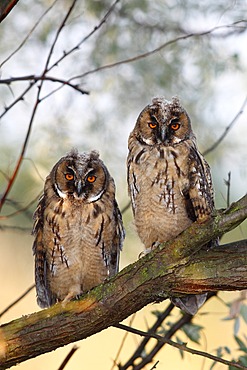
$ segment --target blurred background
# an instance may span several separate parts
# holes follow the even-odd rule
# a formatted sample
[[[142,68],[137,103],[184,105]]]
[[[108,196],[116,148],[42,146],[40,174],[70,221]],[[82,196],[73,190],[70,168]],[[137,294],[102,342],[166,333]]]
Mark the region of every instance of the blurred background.
[[[190,116],[200,151],[205,152],[225,133],[227,134],[215,149],[205,156],[211,167],[214,183],[217,208],[225,208],[227,204],[227,193],[230,189],[230,203],[247,193],[247,152],[246,147],[247,125],[247,0],[224,0],[201,2],[193,0],[144,0],[124,1],[92,0],[76,1],[68,20],[61,26],[73,2],[69,0],[20,0],[0,26],[0,193],[4,193],[20,156],[30,125],[31,129],[21,166],[2,209],[0,217],[0,313],[34,283],[31,228],[33,212],[47,176],[56,161],[73,147],[82,152],[96,148],[116,181],[118,204],[122,210],[129,202],[126,183],[126,162],[128,137],[141,110],[156,96],[163,96],[169,100],[177,94]],[[229,321],[229,307],[224,302],[229,303],[239,298],[239,292],[223,293],[212,299],[199,311],[194,321],[205,328],[200,331],[200,346],[191,341],[181,332],[177,336],[189,346],[215,354],[220,347],[229,347],[232,352],[224,357],[232,358],[237,345],[233,338],[234,334],[242,335],[246,329],[245,317],[237,314]],[[111,369],[125,333],[110,327],[105,331],[78,343],[79,348],[65,369]],[[183,360],[177,349],[166,346],[156,355],[157,369],[209,369],[213,362],[186,353]],[[131,212],[129,208],[123,216],[127,236],[121,258],[121,269],[136,260],[143,248],[135,232]],[[73,344],[21,364],[19,369],[57,369]],[[33,289],[26,297],[0,318],[2,323],[39,310]],[[152,311],[163,310],[168,302],[147,306],[135,315],[133,326],[145,330],[156,320]],[[125,362],[132,354],[141,338],[129,334],[117,361]],[[247,238],[247,222],[222,238],[223,243]],[[175,321],[181,313],[176,308],[170,321]],[[46,79],[41,83],[40,77],[45,72]],[[215,369],[223,369],[225,365],[217,364]],[[150,364],[145,369],[153,368]]]

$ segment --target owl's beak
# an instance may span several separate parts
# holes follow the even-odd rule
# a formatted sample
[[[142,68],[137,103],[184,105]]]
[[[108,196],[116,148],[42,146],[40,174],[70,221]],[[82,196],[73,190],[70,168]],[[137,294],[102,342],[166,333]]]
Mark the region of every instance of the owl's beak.
[[[167,138],[167,127],[164,125],[162,125],[160,129],[160,138],[162,142],[165,142]]]
[[[79,179],[76,185],[76,192],[78,196],[79,197],[80,197],[83,191],[83,187],[81,179],[80,181]]]

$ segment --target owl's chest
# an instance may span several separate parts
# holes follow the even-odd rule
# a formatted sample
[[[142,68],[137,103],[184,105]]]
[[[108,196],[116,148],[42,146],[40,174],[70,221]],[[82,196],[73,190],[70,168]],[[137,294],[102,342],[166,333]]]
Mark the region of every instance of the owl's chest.
[[[136,191],[135,204],[135,222],[138,233],[145,245],[149,247],[157,241],[162,242],[174,237],[190,225],[192,221],[189,219],[186,208],[186,202],[184,194],[189,190],[189,165],[187,156],[179,156],[175,151],[165,150],[160,152],[159,150],[155,151],[154,150],[149,153],[144,155],[141,162],[135,164],[136,168],[134,174]]]
[[[64,201],[59,204],[55,203],[51,203],[45,214],[46,220],[46,226],[44,230],[44,234],[45,240],[49,241],[51,253],[61,253],[65,250],[67,255],[76,260],[82,258],[82,254],[91,249],[95,249],[99,235],[99,231],[102,227],[102,214],[94,203],[86,205],[75,205],[68,201]]]
[[[135,175],[136,181],[136,185],[139,190],[137,198],[138,203],[143,202],[143,197],[146,198],[148,203],[167,210],[167,211],[175,214],[180,205],[183,207],[184,192],[189,188],[189,163],[187,153],[183,153],[184,155],[168,148],[160,148],[151,151],[145,154],[140,162],[136,164],[136,173],[141,172],[139,176]]]

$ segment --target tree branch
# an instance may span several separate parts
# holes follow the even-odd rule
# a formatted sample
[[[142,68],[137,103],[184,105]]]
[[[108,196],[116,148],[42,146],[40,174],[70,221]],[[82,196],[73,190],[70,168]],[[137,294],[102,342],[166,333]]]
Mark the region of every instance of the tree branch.
[[[233,229],[247,218],[247,194],[225,211],[217,211],[213,217],[203,224],[195,223],[173,240],[165,243],[133,264],[129,265],[113,278],[98,286],[82,296],[80,300],[62,304],[57,304],[52,307],[15,320],[0,327],[0,369],[4,369],[31,358],[53,350],[59,347],[88,337],[110,326],[115,325],[133,313],[152,302],[159,301],[171,296],[179,296],[189,294],[197,294],[202,292],[224,290],[239,290],[246,289],[247,283],[247,240],[222,246],[208,250],[201,249],[201,247],[211,240]]]
[[[189,34],[179,36],[166,42],[162,44],[156,48],[151,50],[129,58],[111,63],[109,64],[103,65],[79,75],[72,77],[69,81],[80,78],[83,78],[91,74],[104,70],[116,67],[121,65],[135,62],[141,60],[157,53],[171,45],[172,45],[182,40],[185,40],[191,38],[206,36],[211,34],[217,31],[223,30],[230,28],[234,28],[242,23],[245,30],[247,29],[247,20],[241,20],[230,24],[220,26],[216,26],[208,30],[199,32],[193,32]]]
[[[143,336],[147,338],[153,338],[162,343],[162,344],[166,344],[166,343],[180,350],[184,351],[204,357],[211,359],[211,360],[219,362],[229,366],[233,366],[236,368],[242,369],[246,369],[245,365],[238,364],[231,361],[225,360],[219,357],[215,356],[203,351],[200,351],[187,347],[187,345],[178,343],[173,341],[169,339],[164,338],[161,336],[156,334],[152,334],[121,324],[116,324],[115,327],[138,335]],[[122,370],[121,366],[119,370]]]
[[[6,17],[16,4],[17,4],[18,0],[2,0],[0,4],[0,23]]]

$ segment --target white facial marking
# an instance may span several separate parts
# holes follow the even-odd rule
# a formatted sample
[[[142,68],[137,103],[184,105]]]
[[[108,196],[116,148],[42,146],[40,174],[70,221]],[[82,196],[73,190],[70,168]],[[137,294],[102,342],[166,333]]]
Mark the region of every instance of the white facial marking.
[[[58,194],[61,198],[66,199],[67,198],[67,194],[63,192],[58,188],[57,184],[55,184],[55,187]]]
[[[89,202],[93,202],[101,198],[102,194],[103,194],[105,189],[104,188],[101,192],[95,195],[88,198],[87,201]]]

